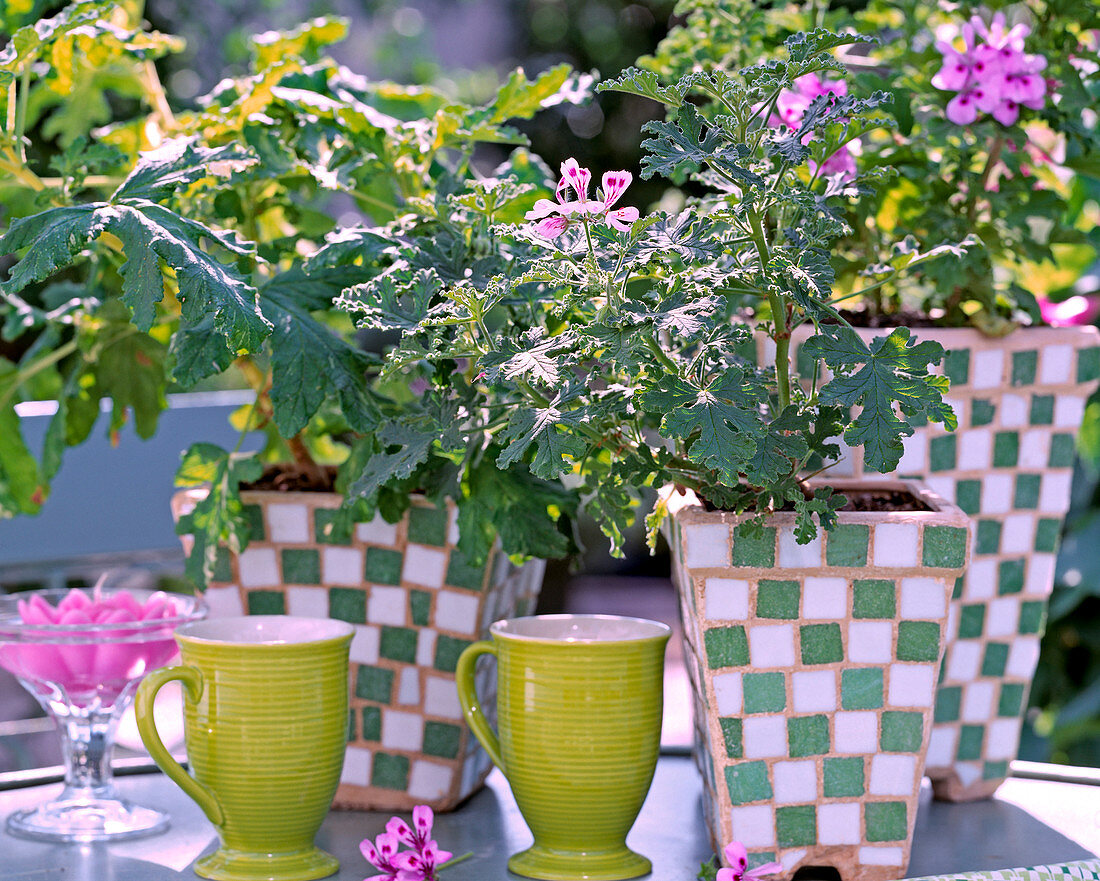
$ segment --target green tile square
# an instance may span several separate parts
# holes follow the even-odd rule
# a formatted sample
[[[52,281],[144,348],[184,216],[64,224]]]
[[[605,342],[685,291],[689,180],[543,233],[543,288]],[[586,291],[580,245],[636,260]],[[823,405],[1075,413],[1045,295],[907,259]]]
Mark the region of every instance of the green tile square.
[[[884,686],[883,669],[875,667],[846,669],[842,671],[841,684],[841,705],[844,710],[878,709],[883,706],[883,693]]]
[[[749,714],[755,713],[778,712],[784,710],[786,706],[785,674],[781,672],[745,673],[742,680],[744,713]]]
[[[779,619],[798,619],[799,611],[801,591],[799,581],[762,580],[758,583],[756,613],[758,618]]]
[[[738,718],[720,718],[719,720],[725,746],[727,757],[732,758],[741,758],[743,753],[742,720]]]
[[[362,739],[365,741],[380,741],[381,737],[382,714],[380,706],[364,706],[361,711],[362,733]]]
[[[981,637],[984,631],[984,623],[986,612],[986,605],[982,603],[966,604],[961,607],[958,630],[958,638],[963,639],[973,639]]]
[[[446,544],[448,521],[447,510],[438,508],[415,505],[408,510],[408,541],[414,543],[437,546],[442,546]]]
[[[329,617],[355,624],[366,624],[366,591],[358,588],[341,588],[333,587],[328,591],[329,611]]]
[[[975,515],[980,511],[981,488],[981,480],[959,480],[956,485],[956,503],[966,514]]]
[[[936,723],[957,721],[960,715],[961,708],[962,690],[961,686],[941,687],[936,692],[934,711],[934,719]]]
[[[1009,776],[1008,765],[1008,761],[987,761],[983,763],[982,778],[987,780],[992,779],[1004,779]]]
[[[407,757],[378,752],[374,756],[371,780],[372,785],[381,788],[402,791],[407,789],[410,761]]]
[[[431,613],[431,593],[427,591],[415,590],[411,590],[409,596],[411,621],[414,625],[423,627],[430,623]]]
[[[216,547],[214,568],[211,579],[215,582],[220,582],[224,583],[233,581],[231,555],[227,547],[220,545]]]
[[[957,761],[975,761],[981,758],[982,745],[984,734],[984,726],[978,725],[962,725],[960,731],[956,754]]]
[[[823,760],[823,793],[826,798],[859,797],[863,795],[865,790],[864,761],[863,757],[828,757]]]
[[[453,548],[450,553],[445,581],[447,585],[476,591],[480,591],[485,581],[486,564],[478,565],[471,564],[458,548]]]
[[[1014,497],[1014,507],[1018,509],[1034,509],[1038,507],[1041,479],[1041,474],[1018,474],[1016,477]]]
[[[364,571],[365,580],[371,583],[389,585],[400,585],[403,563],[403,556],[401,552],[396,550],[374,547],[369,547],[366,553]]]
[[[1018,631],[1021,634],[1038,634],[1043,632],[1045,621],[1046,603],[1042,601],[1026,601],[1021,603]]]
[[[810,665],[832,663],[843,661],[844,657],[842,637],[839,623],[832,622],[823,624],[801,625],[800,630],[801,656],[803,664]]]
[[[995,415],[995,406],[991,401],[982,399],[975,399],[971,405],[971,424],[976,427],[991,424]]]
[[[1003,468],[1016,467],[1019,453],[1019,433],[1014,431],[1003,431],[995,433],[993,451],[993,466]]]
[[[1012,352],[1012,368],[1011,385],[1017,386],[1034,384],[1039,353],[1035,350]]]
[[[958,349],[956,350],[949,350],[945,353],[944,364],[944,371],[952,386],[968,384],[969,379],[970,349]]]
[[[956,438],[953,434],[936,437],[931,440],[929,447],[929,457],[930,471],[935,472],[953,470],[956,466],[956,453],[957,443]]]
[[[383,626],[381,630],[380,647],[380,656],[387,659],[404,663],[415,663],[418,635],[418,630],[411,628],[392,626]]]
[[[740,625],[726,627],[715,627],[704,631],[704,642],[708,665],[712,669],[737,666],[746,666],[749,662],[747,638],[745,628]]]
[[[965,565],[968,539],[968,531],[965,527],[942,526],[926,526],[923,532],[923,550],[922,561],[925,566],[944,568],[961,568]]]
[[[458,755],[461,742],[462,729],[457,725],[430,720],[425,722],[423,744],[423,752],[428,755],[444,758],[454,758]]]
[[[734,530],[731,551],[732,566],[738,566],[768,568],[775,566],[776,527],[766,527],[756,531],[746,531],[740,526]]]
[[[266,540],[266,533],[262,506],[251,504],[242,506],[241,514],[248,525],[249,532],[248,533],[250,542],[257,542]]]
[[[998,568],[998,594],[1003,595],[1020,593],[1023,589],[1025,581],[1025,559],[1000,561]]]
[[[1059,544],[1062,527],[1062,521],[1056,518],[1040,518],[1037,524],[1034,546],[1034,551],[1052,553],[1057,551]]]
[[[816,809],[814,805],[800,805],[798,806],[777,807],[775,812],[777,843],[780,848],[816,845]]]
[[[955,580],[952,590],[952,594],[951,599],[956,600],[961,599],[964,593],[965,583],[965,576],[959,575]]]
[[[830,749],[830,741],[828,717],[823,714],[809,716],[787,718],[788,743],[788,752],[791,757],[801,757],[826,754]]]
[[[357,697],[383,704],[391,703],[394,679],[394,670],[366,665],[360,665],[357,672],[355,691]]]
[[[247,601],[248,615],[281,615],[286,613],[285,606],[285,599],[283,593],[279,591],[257,590],[248,590],[247,595]]]
[[[1051,445],[1048,462],[1048,466],[1052,468],[1065,468],[1072,467],[1075,463],[1077,455],[1076,440],[1073,434],[1061,433],[1053,435],[1051,439]]]
[[[975,552],[979,554],[995,554],[999,551],[1002,528],[1002,523],[997,520],[979,520],[977,524],[975,547]]]
[[[772,798],[773,793],[768,774],[767,764],[761,760],[752,762],[742,762],[725,767],[726,784],[732,804],[738,805]]]
[[[1055,400],[1053,395],[1036,395],[1032,397],[1029,416],[1029,421],[1031,425],[1049,425],[1053,423],[1054,404]]]
[[[437,638],[433,665],[437,670],[445,672],[454,672],[457,665],[458,656],[473,642],[441,634]]]
[[[918,752],[921,746],[923,722],[923,714],[919,712],[897,711],[884,711],[880,721],[880,748],[886,752]]]
[[[937,622],[915,621],[903,621],[898,624],[897,659],[903,661],[938,661],[940,646],[940,626]]]
[[[281,553],[283,582],[287,584],[305,585],[321,583],[320,566],[320,552],[316,549],[282,549]]]
[[[313,513],[315,541],[320,544],[350,545],[352,538],[350,531],[347,527],[346,518],[340,516],[340,510],[333,508],[316,508]]]
[[[990,677],[1001,677],[1004,673],[1006,667],[1009,651],[1009,645],[1004,643],[988,643],[985,648],[980,675]]]
[[[1077,383],[1089,382],[1100,377],[1100,348],[1092,347],[1078,350],[1077,377]]]
[[[865,524],[839,524],[825,536],[827,565],[839,567],[861,567],[867,564],[869,536],[869,526]]]
[[[894,581],[877,579],[862,579],[853,581],[853,618],[894,618],[896,613],[896,590]]]
[[[354,708],[349,706],[347,723],[346,738],[347,743],[351,743],[357,740]]]
[[[1001,687],[998,704],[997,716],[1014,718],[1019,716],[1024,708],[1025,686],[1019,683],[1004,683]]]
[[[873,842],[902,841],[906,839],[908,834],[907,808],[905,802],[872,802],[864,806],[865,831],[867,840]]]

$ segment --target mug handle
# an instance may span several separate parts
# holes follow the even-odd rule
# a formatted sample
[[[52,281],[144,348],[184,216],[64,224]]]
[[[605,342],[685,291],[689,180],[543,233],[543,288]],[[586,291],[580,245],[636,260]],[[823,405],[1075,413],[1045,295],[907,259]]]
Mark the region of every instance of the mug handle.
[[[456,682],[459,698],[467,723],[475,736],[501,771],[507,773],[501,753],[498,736],[492,729],[478,702],[475,681],[476,660],[483,655],[497,656],[497,647],[491,641],[477,641],[468,646],[459,657],[456,668]]]
[[[195,779],[173,758],[156,730],[153,710],[155,695],[168,682],[178,680],[183,684],[191,701],[197,702],[202,693],[204,685],[202,672],[197,668],[185,665],[179,665],[153,670],[139,685],[135,699],[135,719],[140,736],[151,756],[164,773],[195,801],[212,823],[217,826],[223,825],[225,820],[224,812],[215,792],[209,787]]]

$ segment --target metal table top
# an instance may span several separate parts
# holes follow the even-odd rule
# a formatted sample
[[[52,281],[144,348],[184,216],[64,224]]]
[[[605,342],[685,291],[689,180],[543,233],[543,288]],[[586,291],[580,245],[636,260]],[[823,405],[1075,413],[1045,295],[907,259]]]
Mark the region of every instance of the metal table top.
[[[926,783],[918,815],[909,876],[1067,862],[1100,855],[1100,774],[1084,772],[1076,776],[1054,766],[1029,766],[1017,762],[1016,771],[1033,777],[1009,779],[991,801],[968,804],[934,803]],[[191,801],[159,772],[116,778],[125,797],[171,812],[172,828],[161,836],[116,844],[56,845],[24,840],[0,832],[0,880],[5,881],[172,881],[197,878],[189,867],[196,858],[216,848],[215,830]],[[700,862],[711,856],[703,824],[698,776],[689,757],[665,755],[660,759],[652,790],[627,843],[653,860],[653,881],[694,881]],[[436,817],[435,836],[443,848],[458,854],[472,852],[473,857],[445,871],[443,881],[487,881],[516,878],[505,869],[508,855],[529,845],[532,840],[502,775],[494,770],[487,787],[454,812]],[[342,865],[336,881],[360,881],[374,872],[357,850],[360,840],[383,832],[388,813],[331,812],[318,837],[318,845],[338,856]],[[0,815],[41,802],[56,794],[59,783],[0,791]]]

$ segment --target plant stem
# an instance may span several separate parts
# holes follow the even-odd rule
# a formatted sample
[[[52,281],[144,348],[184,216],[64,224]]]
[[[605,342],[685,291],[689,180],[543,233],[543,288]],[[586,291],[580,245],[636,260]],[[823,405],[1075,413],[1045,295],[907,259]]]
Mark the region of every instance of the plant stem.
[[[645,344],[650,351],[668,372],[674,375],[680,375],[679,365],[666,354],[660,346],[659,342],[652,337],[647,336],[645,339]]]
[[[767,295],[771,310],[774,326],[773,340],[776,345],[775,370],[778,395],[779,412],[782,413],[790,403],[790,366],[789,362],[790,332],[788,327],[786,303],[778,292],[769,289]],[[760,212],[752,211],[750,215],[754,243],[761,263],[761,271],[765,272],[770,259],[770,253]]]
[[[1000,157],[1004,144],[1004,134],[997,134],[994,138],[988,152],[987,159],[979,180],[979,186],[971,196],[968,206],[967,219],[973,225],[977,211],[977,203],[980,195],[986,193],[990,176]]]
[[[5,406],[15,392],[17,388],[38,373],[66,357],[78,348],[76,340],[71,340],[15,374],[8,389],[0,397],[0,409]]]
[[[30,84],[31,66],[29,62],[24,65],[21,75],[16,111],[14,133],[14,142],[17,149],[19,158],[25,163],[26,157],[24,137],[26,120],[26,114]]]

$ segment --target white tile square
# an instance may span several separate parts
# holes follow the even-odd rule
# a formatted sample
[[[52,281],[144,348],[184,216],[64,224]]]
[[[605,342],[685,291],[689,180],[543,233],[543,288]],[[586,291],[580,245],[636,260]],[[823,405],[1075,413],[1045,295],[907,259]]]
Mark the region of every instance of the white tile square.
[[[1012,510],[1014,503],[1014,479],[1013,474],[997,473],[988,473],[982,480],[981,503],[981,510],[983,514],[991,514],[1006,513]]]
[[[372,624],[382,624],[398,626],[406,625],[407,614],[408,592],[402,588],[373,585],[368,593],[367,610],[367,619]]]
[[[990,761],[1009,760],[1015,760],[1019,744],[1020,719],[998,719],[991,722],[987,728],[985,757]]]
[[[782,865],[784,873],[789,874],[794,872],[796,868],[805,857],[808,851],[805,848],[790,850],[781,850],[779,853],[779,858],[778,862]]]
[[[952,769],[958,777],[960,782],[964,786],[968,786],[980,779],[982,772],[982,766],[980,762],[973,762],[957,761],[952,764]]]
[[[969,568],[965,576],[964,599],[969,600],[987,599],[996,595],[998,580],[998,559],[981,556],[972,558]]]
[[[982,644],[978,641],[959,640],[947,646],[946,655],[946,678],[956,682],[964,682],[969,681],[977,677],[981,661]]]
[[[1034,542],[1035,520],[1034,516],[1028,513],[1020,513],[1007,516],[1004,520],[1001,535],[1001,553],[1027,553],[1031,551]]]
[[[926,760],[926,767],[941,767],[950,766],[954,759],[958,734],[958,729],[949,725],[938,725],[934,724],[929,739],[929,745]]]
[[[1003,385],[1005,361],[1003,350],[998,349],[987,349],[985,350],[972,350],[972,356],[970,361],[969,378],[971,387],[975,389],[997,388]]]
[[[438,588],[443,585],[447,562],[447,552],[415,544],[408,544],[405,552],[402,573],[402,581],[431,588]]]
[[[836,709],[836,673],[832,670],[807,670],[792,673],[792,700],[795,713],[807,713],[828,712]]]
[[[1049,460],[1051,431],[1044,429],[1032,429],[1021,433],[1018,461],[1018,468],[1023,469],[1037,470],[1046,468]]]
[[[1066,428],[1076,431],[1080,428],[1085,410],[1086,398],[1064,394],[1056,396],[1053,417],[1055,427]]]
[[[992,432],[986,429],[972,429],[961,431],[957,436],[957,459],[956,464],[959,471],[983,471],[991,467],[993,439]]]
[[[449,629],[459,633],[475,635],[478,629],[479,595],[459,593],[454,591],[440,590],[436,596],[436,625],[444,629]]]
[[[748,635],[750,662],[753,667],[763,668],[789,667],[795,665],[794,629],[792,624],[777,624],[775,625],[757,625],[748,629]]]
[[[738,672],[715,673],[712,680],[718,712],[720,716],[738,716],[742,713],[743,703],[743,697],[742,674]]]
[[[859,863],[863,865],[890,866],[902,866],[904,862],[904,850],[900,847],[888,847],[866,846],[859,849]]]
[[[431,714],[443,718],[459,720],[463,719],[463,713],[458,697],[457,688],[453,680],[448,680],[433,676],[428,676],[425,683],[424,694],[426,706],[431,708]]]
[[[733,807],[730,812],[733,837],[743,843],[745,847],[755,849],[773,847],[776,842],[774,808],[768,804],[740,807]]]
[[[1030,559],[1028,565],[1025,586],[1026,593],[1034,597],[1047,598],[1051,592],[1053,585],[1057,558],[1056,554],[1036,553]]]
[[[860,803],[822,804],[817,809],[818,845],[847,845],[858,844],[862,840],[860,825]]]
[[[423,744],[424,720],[422,716],[417,713],[384,708],[382,712],[382,722],[381,743],[386,748],[414,752],[420,750]]]
[[[928,437],[925,432],[917,432],[907,438],[903,439],[903,447],[904,451],[896,471],[900,474],[915,474],[927,472]]]
[[[874,543],[873,565],[883,567],[909,567],[917,565],[918,549],[919,527],[913,523],[882,523],[874,526]]]
[[[931,707],[934,701],[937,671],[935,666],[930,664],[910,664],[898,663],[890,666],[887,703],[895,707]]]
[[[870,711],[848,711],[837,713],[834,718],[834,747],[837,754],[872,754],[878,752],[878,714]]]
[[[704,615],[709,620],[720,620],[743,621],[749,617],[749,602],[750,586],[748,582],[743,580],[713,577],[705,579],[704,596]]]
[[[350,746],[346,749],[343,767],[341,773],[340,782],[357,786],[368,786],[370,782],[372,759],[372,754],[371,750],[355,746]]]
[[[1029,421],[1030,400],[1023,396],[1015,394],[1004,394],[1002,399],[999,411],[1002,426],[1007,428],[1027,425]]]
[[[778,536],[778,567],[795,569],[802,568],[820,568],[822,564],[821,537],[820,531],[812,541],[804,545],[798,543],[793,529],[780,529]]]
[[[1041,351],[1038,380],[1042,384],[1047,385],[1067,383],[1071,381],[1071,371],[1074,361],[1075,350],[1072,345],[1047,345]]]
[[[316,618],[328,618],[328,591],[321,587],[289,586],[285,589],[286,601],[287,615]]]
[[[760,716],[747,716],[743,718],[742,729],[744,758],[750,759],[786,756],[788,748],[786,718],[780,715],[764,715]]]
[[[398,682],[398,693],[397,700],[398,704],[406,706],[415,706],[420,704],[420,693],[419,668],[413,665],[402,667]]]
[[[901,579],[899,612],[902,619],[937,619],[944,615],[947,605],[948,591],[943,581],[938,579],[914,577]]]
[[[776,802],[790,805],[812,803],[817,799],[817,777],[816,762],[812,761],[787,761],[777,762],[772,766],[774,798]]]
[[[448,544],[453,547],[458,545],[460,540],[460,532],[458,524],[458,509],[452,506],[449,512],[448,533]]]
[[[391,524],[386,522],[381,515],[376,513],[375,517],[369,522],[356,524],[356,537],[360,542],[388,547],[392,547],[396,544],[397,532],[397,524]]]
[[[349,657],[351,662],[361,664],[375,664],[380,658],[380,628],[366,625],[354,625],[355,631],[352,638]]]
[[[1016,634],[1019,622],[1020,606],[1018,597],[1009,595],[991,600],[987,605],[985,632],[988,637],[994,638],[1012,636]]]
[[[357,548],[334,547],[324,547],[321,554],[322,562],[322,582],[328,585],[347,586],[358,586],[364,583],[363,569],[364,563],[363,552]]]
[[[994,683],[987,681],[979,680],[970,683],[964,687],[960,715],[962,721],[968,723],[984,723],[994,715],[994,703],[997,689]]]
[[[1039,501],[1039,510],[1044,513],[1061,515],[1065,513],[1068,508],[1073,476],[1072,470],[1046,472],[1042,477],[1041,481]]]
[[[1005,671],[1007,676],[1030,681],[1034,673],[1039,656],[1039,638],[1035,636],[1020,636],[1011,646]]]
[[[847,647],[849,660],[854,663],[888,663],[893,657],[893,624],[889,621],[851,621],[848,626],[848,638]]]
[[[839,619],[847,616],[849,591],[847,579],[835,577],[806,576],[803,586],[802,611],[803,617],[807,619]]]
[[[242,587],[278,586],[282,583],[276,553],[273,548],[257,547],[248,547],[240,554],[238,560],[240,578]]]
[[[960,603],[951,603],[948,608],[946,620],[945,632],[949,642],[957,637],[959,620],[960,618]]]
[[[929,475],[924,477],[924,481],[929,488],[937,495],[944,500],[951,501],[955,500],[956,496],[956,482],[953,477],[944,475]]]
[[[266,505],[266,520],[270,536],[270,541],[277,543],[305,543],[313,540],[309,527],[309,511],[305,504],[281,504],[277,503]]]
[[[690,569],[726,567],[730,566],[730,527],[720,524],[693,524],[683,526],[682,532],[685,566]]]
[[[221,587],[210,587],[203,593],[203,597],[208,607],[208,617],[212,618],[225,617],[234,617],[244,615],[245,611],[241,598],[239,589],[235,584]]]
[[[869,790],[871,795],[899,796],[910,796],[919,785],[919,777],[917,773],[917,757],[908,755],[879,754],[872,757]]]
[[[425,627],[419,627],[417,635],[417,640],[416,663],[421,666],[429,668],[433,666],[435,649],[437,640],[437,632],[433,629]]]
[[[440,799],[447,795],[450,791],[453,779],[453,772],[449,767],[436,763],[423,760],[417,760],[413,762],[408,783],[408,792],[411,797],[426,801]]]

